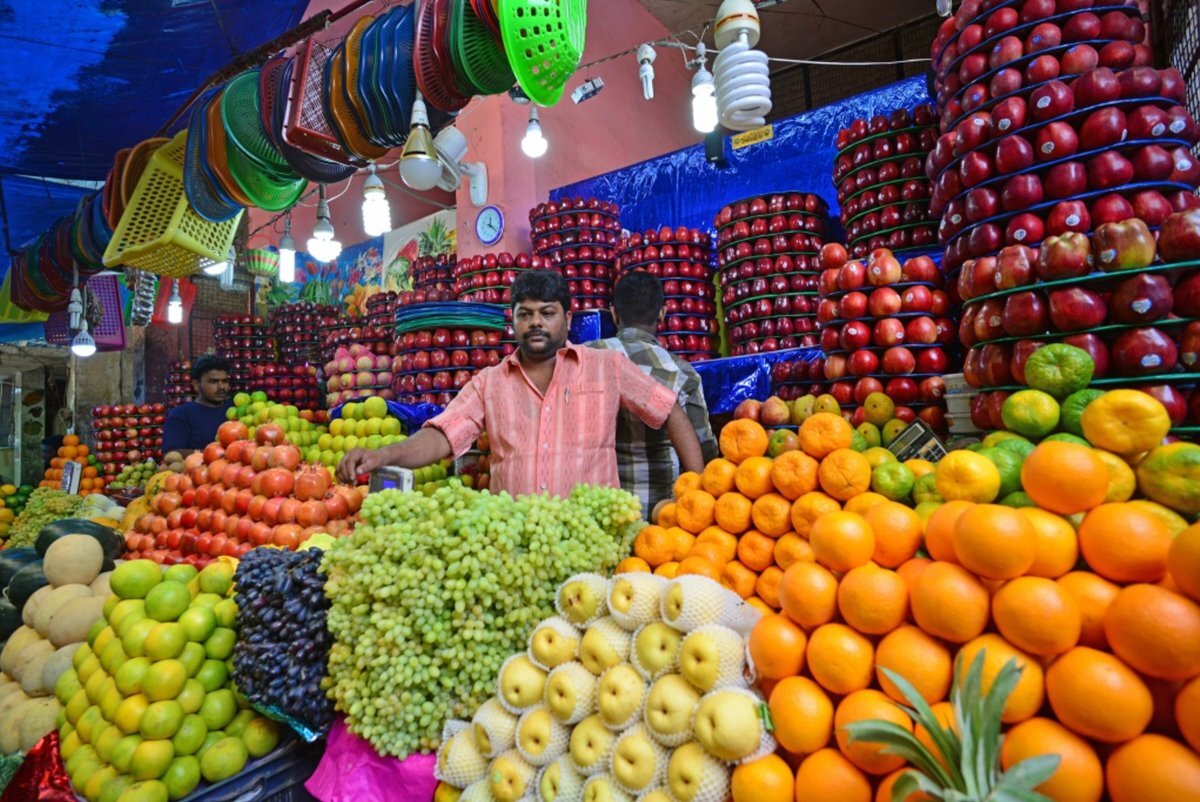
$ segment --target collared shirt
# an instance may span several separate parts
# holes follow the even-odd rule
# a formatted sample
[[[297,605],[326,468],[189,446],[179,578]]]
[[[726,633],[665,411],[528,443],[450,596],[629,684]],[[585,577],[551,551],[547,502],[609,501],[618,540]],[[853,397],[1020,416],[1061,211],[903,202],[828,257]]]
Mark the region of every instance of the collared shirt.
[[[439,429],[447,438],[456,457],[466,452],[486,428],[491,445],[491,488],[515,495],[541,493],[566,497],[577,483],[619,487],[615,443],[618,412],[625,408],[651,428],[663,427],[675,404],[676,394],[647,376],[620,352],[592,350],[570,343],[558,352],[553,375],[544,395],[525,373],[517,352],[474,376],[442,413],[424,424]]]
[[[710,425],[701,380],[695,369],[686,361],[661,347],[654,336],[637,328],[627,327],[620,330],[616,337],[588,343],[589,347],[622,351],[645,373],[677,395],[679,403],[688,416],[697,433],[705,463],[718,457],[718,445]],[[678,458],[664,430],[651,429],[633,416],[622,412],[618,418],[616,448],[621,488],[640,496],[646,518],[659,501],[672,498],[674,483],[679,474]]]

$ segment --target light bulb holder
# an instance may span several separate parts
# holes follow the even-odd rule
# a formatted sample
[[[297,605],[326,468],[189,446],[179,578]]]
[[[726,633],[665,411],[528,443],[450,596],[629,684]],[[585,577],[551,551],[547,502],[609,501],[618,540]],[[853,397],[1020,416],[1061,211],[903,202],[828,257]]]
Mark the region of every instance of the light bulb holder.
[[[173,280],[172,287],[167,306],[167,320],[170,325],[178,325],[182,323],[183,319],[183,305],[178,286],[178,280]]]
[[[378,175],[374,164],[368,165],[368,174],[364,181],[363,188],[364,197],[368,198],[385,195],[385,191],[383,183]]]
[[[542,132],[538,110],[536,106],[531,106],[529,120],[525,134],[521,142],[522,151],[529,157],[534,159],[541,158],[548,150],[548,142]]]
[[[97,350],[97,346],[94,339],[88,331],[86,320],[84,320],[78,333],[73,339],[70,346],[71,352],[76,356],[82,358],[87,358],[95,354]]]

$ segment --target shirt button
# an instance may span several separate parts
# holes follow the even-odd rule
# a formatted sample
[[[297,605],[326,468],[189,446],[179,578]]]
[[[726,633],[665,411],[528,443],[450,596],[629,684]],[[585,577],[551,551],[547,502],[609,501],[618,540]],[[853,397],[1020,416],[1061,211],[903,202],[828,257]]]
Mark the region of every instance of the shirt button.
[[[550,412],[550,405],[549,407],[548,405],[544,407],[544,411],[548,413]]]
[[[548,443],[544,443],[543,445],[543,449],[547,449],[549,448],[549,444]]]
[[[540,485],[540,489],[544,491],[545,490],[547,489],[547,484],[543,483]]]

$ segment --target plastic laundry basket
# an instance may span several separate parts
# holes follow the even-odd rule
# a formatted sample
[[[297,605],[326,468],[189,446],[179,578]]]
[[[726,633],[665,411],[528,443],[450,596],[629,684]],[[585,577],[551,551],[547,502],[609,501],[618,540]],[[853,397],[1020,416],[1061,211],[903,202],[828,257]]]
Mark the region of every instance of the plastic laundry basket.
[[[104,264],[109,267],[127,265],[163,276],[177,278],[194,274],[208,264],[225,261],[241,218],[240,213],[227,221],[215,223],[204,220],[191,209],[184,191],[183,172],[187,133],[185,129],[154,154],[144,172],[104,254]]]

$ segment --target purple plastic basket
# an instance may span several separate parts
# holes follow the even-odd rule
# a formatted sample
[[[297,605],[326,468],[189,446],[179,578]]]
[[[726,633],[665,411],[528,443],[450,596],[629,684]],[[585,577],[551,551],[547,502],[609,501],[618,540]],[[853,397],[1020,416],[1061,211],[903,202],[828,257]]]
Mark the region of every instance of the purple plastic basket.
[[[114,274],[92,276],[85,285],[91,297],[98,300],[103,310],[103,316],[99,325],[94,329],[89,329],[99,351],[120,351],[125,347],[125,333],[123,307],[118,279]],[[50,314],[44,325],[45,339],[54,345],[69,346],[76,334],[69,327],[69,315],[64,309]]]

